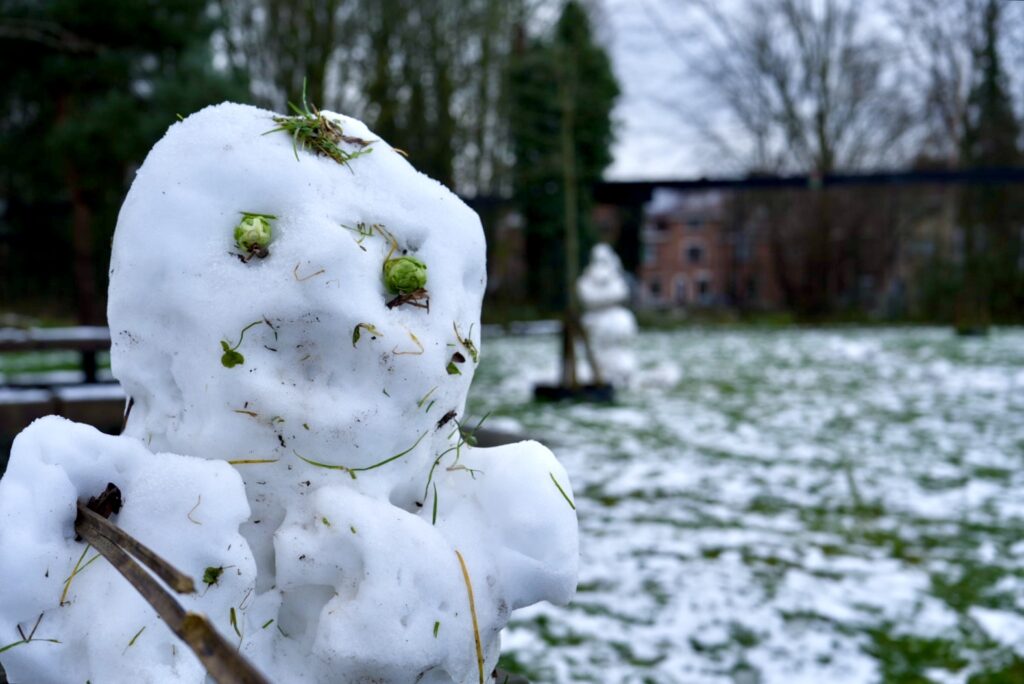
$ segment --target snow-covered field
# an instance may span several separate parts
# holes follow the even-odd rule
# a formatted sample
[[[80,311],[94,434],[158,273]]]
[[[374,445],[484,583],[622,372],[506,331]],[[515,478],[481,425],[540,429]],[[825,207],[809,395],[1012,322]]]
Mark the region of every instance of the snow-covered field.
[[[1024,330],[1001,330],[986,339],[957,339],[946,329],[840,329],[811,331],[689,331],[643,334],[637,343],[641,367],[672,361],[683,370],[678,384],[623,393],[615,406],[529,404],[531,383],[555,376],[557,341],[553,336],[485,338],[482,363],[471,393],[472,414],[494,411],[488,426],[524,432],[550,444],[572,475],[580,519],[582,561],[579,593],[568,609],[542,605],[518,613],[504,635],[505,662],[542,682],[727,682],[795,684],[885,682],[1021,682],[1024,673]]]

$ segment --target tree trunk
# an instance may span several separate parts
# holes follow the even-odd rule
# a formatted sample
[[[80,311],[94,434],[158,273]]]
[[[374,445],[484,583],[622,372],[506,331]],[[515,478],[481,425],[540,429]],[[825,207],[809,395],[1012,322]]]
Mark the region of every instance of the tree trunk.
[[[103,321],[97,303],[97,291],[95,279],[95,264],[93,248],[92,221],[92,212],[85,198],[78,172],[71,160],[65,160],[64,182],[72,207],[72,221],[71,230],[73,263],[72,272],[75,288],[76,311],[78,323],[84,325],[101,325]],[[69,95],[63,95],[58,102],[56,126],[60,127],[71,115],[73,107]]]
[[[573,389],[578,387],[575,358],[575,336],[578,318],[576,284],[579,269],[578,238],[578,213],[577,184],[575,164],[574,115],[574,75],[571,48],[562,55],[562,63],[559,68],[559,94],[561,101],[561,120],[560,135],[563,177],[563,192],[565,251],[565,274],[566,304],[564,327],[562,384]]]

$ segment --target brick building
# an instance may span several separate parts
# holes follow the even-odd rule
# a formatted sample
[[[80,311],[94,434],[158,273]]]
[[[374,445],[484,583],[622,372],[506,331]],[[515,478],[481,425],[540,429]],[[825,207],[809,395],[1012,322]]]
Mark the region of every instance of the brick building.
[[[641,231],[638,304],[652,308],[738,308],[763,309],[779,306],[780,296],[773,276],[771,256],[764,217],[758,211],[742,212],[730,203],[730,194],[719,190],[684,192],[658,189],[645,207],[645,215]]]

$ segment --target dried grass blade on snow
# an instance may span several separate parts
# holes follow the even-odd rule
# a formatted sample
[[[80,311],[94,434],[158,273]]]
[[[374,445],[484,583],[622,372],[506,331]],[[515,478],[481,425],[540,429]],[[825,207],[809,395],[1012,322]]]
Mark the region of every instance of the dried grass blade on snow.
[[[474,634],[479,676],[479,684],[484,684],[484,660],[478,622],[472,585],[466,564],[460,552],[456,548],[455,553],[458,559],[467,590]]]

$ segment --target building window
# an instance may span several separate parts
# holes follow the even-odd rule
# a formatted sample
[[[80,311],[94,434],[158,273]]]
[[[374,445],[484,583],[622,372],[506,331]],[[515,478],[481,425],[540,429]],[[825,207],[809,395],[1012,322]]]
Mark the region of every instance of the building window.
[[[736,260],[741,263],[750,261],[752,253],[751,238],[746,235],[740,235],[736,243],[735,254]]]
[[[691,264],[698,264],[703,262],[704,258],[704,251],[702,245],[691,243],[684,248],[684,261]]]
[[[697,281],[697,297],[702,304],[710,304],[712,299],[712,285],[710,275],[701,275]]]
[[[686,222],[687,227],[691,229],[697,229],[702,228],[704,224],[704,220],[700,217],[689,217]]]
[[[657,250],[658,242],[644,242],[642,251],[643,253],[643,263],[647,265],[653,264],[657,258]]]
[[[660,279],[656,277],[651,277],[648,282],[648,288],[651,298],[658,301],[661,297],[661,283]]]
[[[687,283],[685,277],[681,275],[677,275],[674,279],[673,287],[674,291],[674,299],[677,304],[686,304],[688,299]]]

